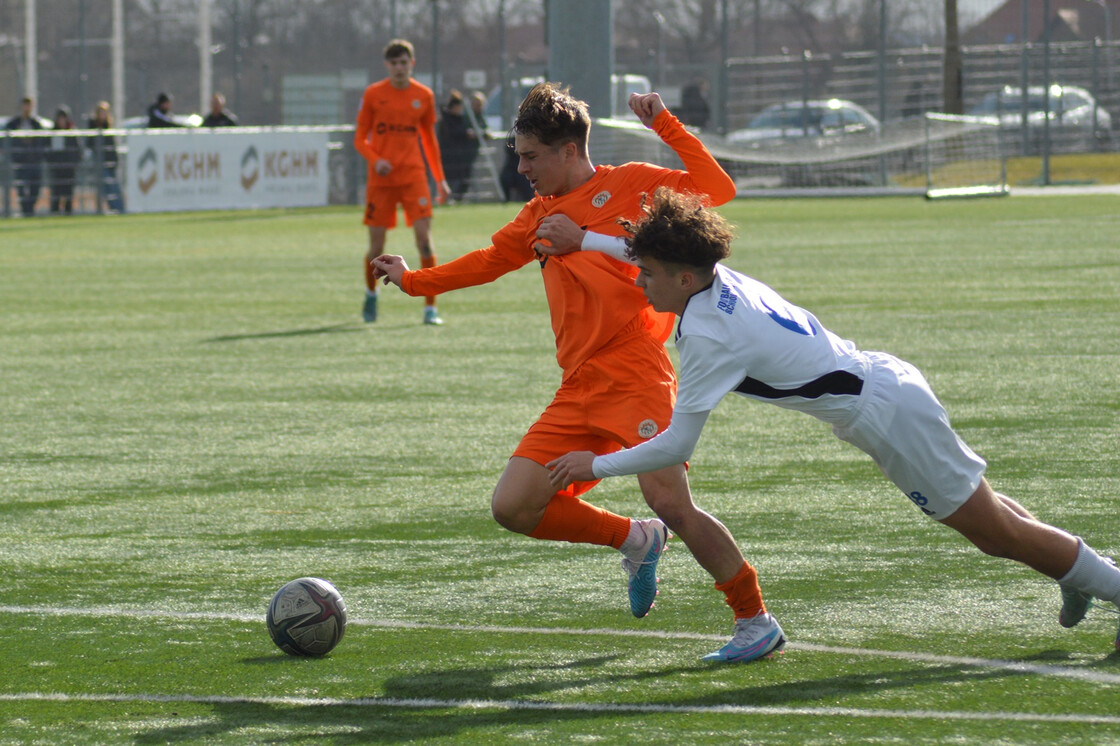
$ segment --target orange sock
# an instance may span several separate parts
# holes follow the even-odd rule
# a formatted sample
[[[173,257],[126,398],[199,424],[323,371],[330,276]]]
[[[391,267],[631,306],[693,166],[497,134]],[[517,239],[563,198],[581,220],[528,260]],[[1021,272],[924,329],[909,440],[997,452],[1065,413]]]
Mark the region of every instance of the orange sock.
[[[552,497],[539,524],[528,536],[537,539],[606,545],[619,549],[628,536],[630,528],[630,519],[599,508],[572,496],[559,494]]]
[[[427,256],[421,256],[421,268],[429,268],[437,266],[438,263],[437,258],[434,254]],[[426,305],[430,306],[434,306],[436,301],[435,296],[425,296]]]
[[[766,611],[758,581],[756,569],[745,561],[743,566],[735,576],[725,583],[716,583],[714,587],[726,595],[726,603],[732,608],[736,619],[742,619],[751,618]]]
[[[365,266],[365,276],[367,289],[375,292],[377,289],[377,281],[374,275],[374,268],[373,263],[367,260],[364,262]]]

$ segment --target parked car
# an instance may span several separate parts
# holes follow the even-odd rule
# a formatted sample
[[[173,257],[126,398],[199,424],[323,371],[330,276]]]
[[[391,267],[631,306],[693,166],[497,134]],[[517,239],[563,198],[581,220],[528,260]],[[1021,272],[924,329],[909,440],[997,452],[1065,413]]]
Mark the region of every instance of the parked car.
[[[1076,86],[1054,84],[1047,91],[1041,86],[1028,87],[1026,100],[1027,126],[1031,153],[1040,151],[1048,97],[1052,150],[1072,152],[1097,149],[1109,142],[1112,118],[1109,112],[1097,104],[1094,98],[1086,89]],[[999,90],[988,93],[969,113],[979,116],[997,117],[1005,131],[1009,132],[1009,145],[1014,147],[1016,137],[1021,137],[1023,105],[1022,88],[1013,86],[1006,86]]]
[[[878,133],[880,129],[880,122],[864,108],[850,101],[838,99],[794,101],[769,106],[753,119],[746,128],[733,131],[727,135],[727,142],[739,144],[751,144],[774,140],[809,137],[827,137],[868,132]]]

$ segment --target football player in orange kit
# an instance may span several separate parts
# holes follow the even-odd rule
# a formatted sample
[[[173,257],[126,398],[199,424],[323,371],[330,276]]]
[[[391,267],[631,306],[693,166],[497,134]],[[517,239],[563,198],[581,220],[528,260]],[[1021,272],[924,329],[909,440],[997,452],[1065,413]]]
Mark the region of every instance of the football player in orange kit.
[[[495,519],[507,529],[540,539],[608,545],[620,550],[628,573],[630,609],[637,618],[646,615],[656,595],[656,567],[670,527],[711,575],[738,616],[758,614],[764,607],[755,570],[746,562],[725,526],[693,504],[683,463],[637,476],[643,495],[659,518],[635,521],[596,507],[578,498],[598,482],[576,482],[557,492],[545,465],[576,443],[600,455],[648,440],[667,426],[675,400],[676,378],[664,345],[674,319],[653,311],[635,282],[637,268],[593,250],[549,257],[538,252],[542,241],[564,240],[571,219],[588,231],[622,236],[618,219],[638,217],[643,195],[662,185],[701,196],[709,205],[720,205],[735,197],[735,185],[699,140],[668,111],[657,93],[631,96],[630,108],[676,152],[687,170],[674,170],[645,163],[593,166],[588,153],[590,118],[585,104],[547,82],[533,88],[519,107],[513,129],[520,172],[529,178],[537,194],[510,223],[493,235],[493,244],[435,268],[410,271],[401,257],[385,255],[374,260],[376,270],[411,296],[485,284],[534,260],[539,262],[555,335],[563,381],[552,402],[520,442],[494,490],[491,507]]]
[[[422,267],[434,267],[437,263],[431,240],[432,207],[425,163],[425,157],[437,185],[439,203],[443,204],[449,194],[435,131],[436,109],[432,90],[412,79],[415,62],[413,47],[407,40],[394,39],[385,47],[384,56],[388,77],[369,86],[364,93],[357,119],[354,147],[368,162],[367,196],[364,222],[369,228],[369,246],[365,263],[367,293],[362,312],[365,322],[377,321],[378,288],[371,262],[383,253],[387,230],[396,226],[398,204],[404,208],[406,224],[413,227]],[[425,324],[442,324],[432,295],[427,296],[423,320]]]

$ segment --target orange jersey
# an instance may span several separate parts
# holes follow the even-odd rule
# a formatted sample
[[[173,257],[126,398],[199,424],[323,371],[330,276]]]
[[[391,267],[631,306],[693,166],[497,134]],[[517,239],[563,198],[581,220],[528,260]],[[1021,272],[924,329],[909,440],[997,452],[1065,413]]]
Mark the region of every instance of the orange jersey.
[[[427,87],[413,80],[406,89],[395,89],[387,78],[367,87],[358,113],[354,142],[355,148],[369,163],[369,183],[381,186],[400,186],[426,179],[425,158],[437,183],[444,180],[440,151],[435,133],[436,110],[433,92]],[[378,176],[372,166],[380,159],[388,160],[394,167],[387,176]]]
[[[654,129],[678,155],[688,171],[669,169],[645,163],[630,163],[620,166],[598,166],[590,180],[572,191],[553,197],[534,197],[514,219],[492,236],[492,246],[474,251],[438,267],[408,272],[402,277],[402,290],[411,295],[437,294],[464,287],[485,284],[536,259],[540,264],[557,346],[557,358],[566,378],[591,356],[623,336],[638,316],[646,329],[663,342],[672,330],[673,314],[654,312],[635,283],[637,268],[596,251],[576,252],[561,256],[538,256],[532,248],[538,223],[551,213],[562,213],[590,231],[610,235],[623,235],[617,218],[636,219],[640,216],[641,196],[663,186],[703,196],[710,205],[724,204],[735,196],[735,185],[700,141],[667,112],[660,113],[654,122]]]

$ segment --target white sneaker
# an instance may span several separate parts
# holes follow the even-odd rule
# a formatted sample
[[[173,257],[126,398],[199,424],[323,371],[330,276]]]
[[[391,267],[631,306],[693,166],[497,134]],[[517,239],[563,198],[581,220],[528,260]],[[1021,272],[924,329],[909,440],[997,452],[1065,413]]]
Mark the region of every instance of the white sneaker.
[[[622,560],[622,567],[629,573],[628,593],[632,614],[639,619],[646,616],[653,604],[657,593],[657,580],[656,571],[658,562],[669,536],[667,527],[659,518],[636,521],[645,532],[646,540],[642,545],[626,555]]]
[[[783,631],[771,614],[763,612],[750,619],[736,619],[732,640],[719,650],[704,656],[702,660],[743,663],[750,662],[783,650],[786,643]]]

